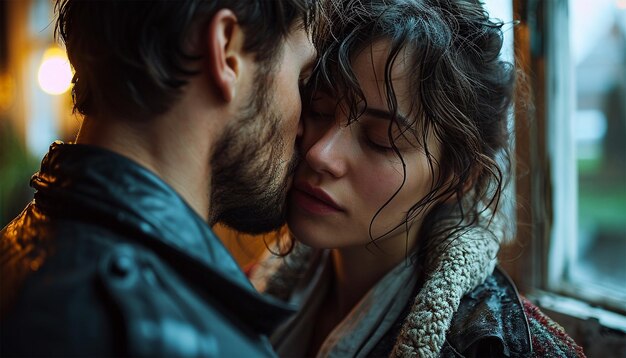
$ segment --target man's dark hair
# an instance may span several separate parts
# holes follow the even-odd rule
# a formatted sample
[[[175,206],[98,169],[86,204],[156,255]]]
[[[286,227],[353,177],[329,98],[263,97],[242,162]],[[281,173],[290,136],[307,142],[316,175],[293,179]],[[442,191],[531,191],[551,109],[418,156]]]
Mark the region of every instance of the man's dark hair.
[[[254,54],[258,61],[266,64],[274,59],[281,48],[282,41],[294,24],[301,20],[308,31],[315,15],[315,0],[192,0],[170,1],[99,1],[57,0],[56,7],[58,14],[55,31],[65,44],[70,62],[75,70],[73,91],[74,111],[86,115],[104,114],[141,119],[165,112],[176,100],[188,78],[198,72],[193,63],[201,58],[201,54],[191,52],[189,46],[197,34],[218,10],[228,8],[234,12],[245,33],[244,49]]]

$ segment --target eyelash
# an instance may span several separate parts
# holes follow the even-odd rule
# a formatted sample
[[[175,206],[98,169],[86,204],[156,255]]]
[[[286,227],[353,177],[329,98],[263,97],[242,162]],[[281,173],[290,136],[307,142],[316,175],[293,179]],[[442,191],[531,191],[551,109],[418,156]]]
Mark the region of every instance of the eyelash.
[[[372,140],[364,133],[363,135],[366,145],[375,151],[381,153],[386,154],[390,153],[394,151],[392,147],[378,144]]]
[[[392,147],[390,147],[378,144],[372,140],[363,132],[363,139],[367,146],[371,149],[379,153],[386,154],[390,153],[394,151]],[[324,120],[332,118],[332,116],[321,112],[310,110],[309,112],[312,117],[318,120]]]

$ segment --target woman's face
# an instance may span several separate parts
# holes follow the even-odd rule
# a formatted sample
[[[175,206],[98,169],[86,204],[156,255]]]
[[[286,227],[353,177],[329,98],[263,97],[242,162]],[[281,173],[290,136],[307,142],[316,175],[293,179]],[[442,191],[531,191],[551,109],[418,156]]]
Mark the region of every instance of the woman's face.
[[[405,136],[399,135],[399,127],[392,127],[396,144],[406,164],[406,181],[403,185],[403,167],[401,161],[391,148],[388,136],[388,129],[391,117],[385,97],[384,67],[388,52],[388,43],[378,42],[363,51],[354,59],[353,68],[368,104],[359,120],[346,127],[348,121],[346,108],[334,97],[321,91],[315,94],[310,110],[303,117],[304,131],[300,144],[304,159],[297,169],[294,179],[294,186],[289,197],[288,224],[296,239],[310,246],[320,248],[344,248],[370,244],[369,226],[372,221],[372,238],[378,238],[399,225],[398,229],[376,242],[387,247],[398,245],[405,249],[407,227],[404,223],[407,211],[430,191],[433,177],[424,151],[410,132]],[[409,94],[402,57],[404,52],[398,56],[392,72],[392,79],[397,98],[399,115],[407,118],[412,99],[403,94]],[[410,221],[409,245],[413,244],[415,233],[419,228],[425,212]],[[439,159],[440,144],[434,139],[434,135],[429,135],[428,149],[435,159]],[[388,201],[401,186],[399,193],[385,206]],[[434,175],[439,174],[434,160]],[[381,212],[375,217],[376,213],[384,206]]]

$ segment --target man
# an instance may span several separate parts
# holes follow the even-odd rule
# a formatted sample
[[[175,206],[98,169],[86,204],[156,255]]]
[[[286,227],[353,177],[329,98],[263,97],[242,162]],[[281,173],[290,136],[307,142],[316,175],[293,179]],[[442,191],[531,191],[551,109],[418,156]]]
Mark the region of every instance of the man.
[[[192,0],[172,2],[89,2],[58,0],[57,32],[65,43],[75,73],[73,93],[74,109],[85,117],[75,144],[54,143],[30,183],[37,193],[24,212],[1,231],[1,355],[12,355],[255,356],[274,355],[265,337],[291,311],[256,293],[209,226],[219,221],[250,234],[273,230],[283,223],[284,200],[295,161],[294,147],[301,109],[299,81],[305,80],[315,58],[309,36],[316,9],[305,0]]]

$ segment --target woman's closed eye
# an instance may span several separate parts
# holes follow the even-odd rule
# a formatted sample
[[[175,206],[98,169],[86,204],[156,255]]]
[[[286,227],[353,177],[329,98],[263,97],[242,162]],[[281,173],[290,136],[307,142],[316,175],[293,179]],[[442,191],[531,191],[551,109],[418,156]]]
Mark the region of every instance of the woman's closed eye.
[[[361,127],[362,139],[368,147],[378,152],[385,154],[390,154],[400,150],[402,152],[415,150],[419,148],[417,142],[411,139],[411,135],[405,130],[400,129],[396,123],[390,123],[388,119],[383,119],[366,115],[362,117],[358,123]],[[391,131],[391,139],[390,136],[390,129]]]
[[[388,153],[394,151],[391,145],[388,137],[386,133],[384,135],[381,133],[375,133],[363,131],[363,140],[367,146],[375,151],[383,153]]]

